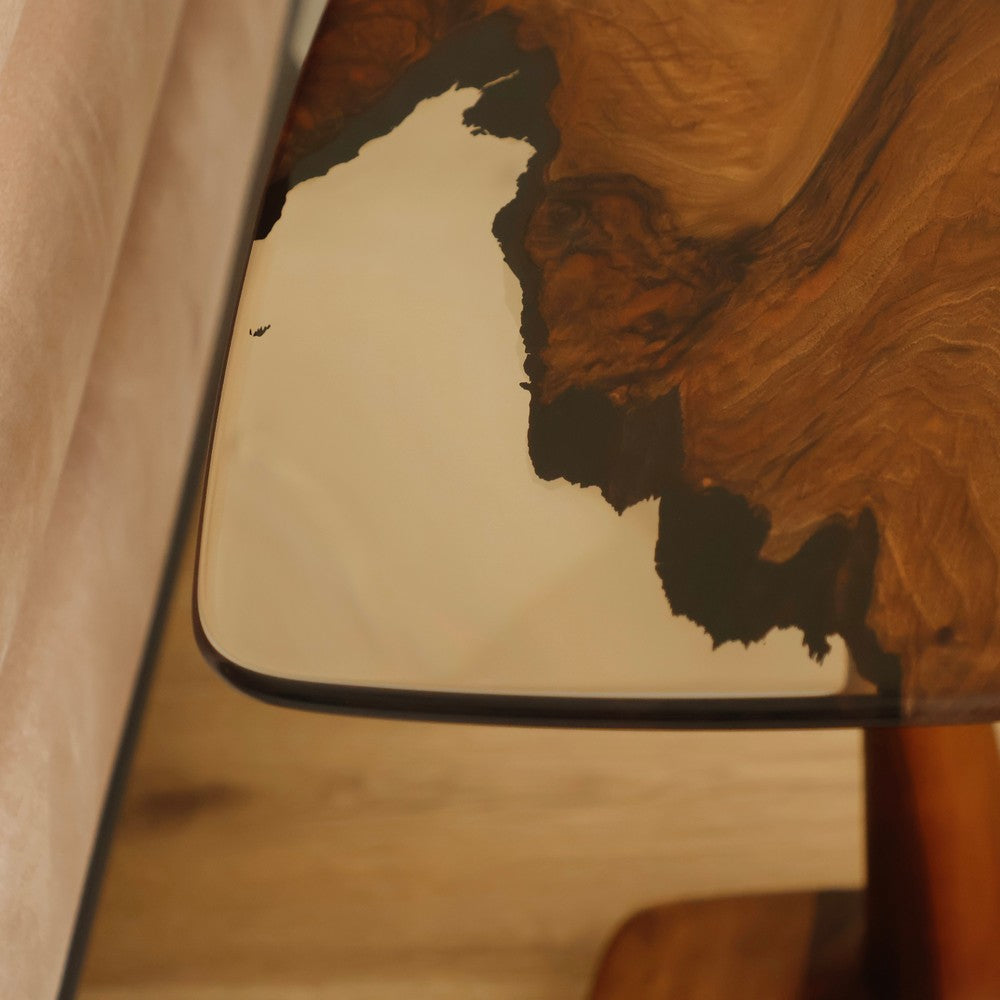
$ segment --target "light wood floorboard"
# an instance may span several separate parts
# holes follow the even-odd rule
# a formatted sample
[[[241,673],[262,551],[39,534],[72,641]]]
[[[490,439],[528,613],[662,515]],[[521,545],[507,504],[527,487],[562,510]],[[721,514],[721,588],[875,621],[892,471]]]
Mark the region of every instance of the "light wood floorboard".
[[[315,715],[265,706],[231,689],[202,661],[190,634],[190,550],[179,583],[102,895],[80,996],[84,1000],[469,1000],[581,1000],[603,944],[616,924],[638,906],[687,897],[759,891],[858,885],[862,877],[859,735],[854,731],[763,733],[635,733],[526,730],[378,721]]]

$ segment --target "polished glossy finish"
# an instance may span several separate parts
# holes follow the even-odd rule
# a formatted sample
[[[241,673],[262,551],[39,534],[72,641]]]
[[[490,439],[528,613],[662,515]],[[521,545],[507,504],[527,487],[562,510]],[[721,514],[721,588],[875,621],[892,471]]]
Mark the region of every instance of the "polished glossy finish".
[[[389,19],[359,1],[331,6],[319,29],[275,158],[234,322],[204,504],[195,611],[206,652],[239,686],[279,701],[388,714],[601,725],[807,725],[989,719],[1000,715],[989,574],[991,494],[980,448],[993,434],[977,358],[989,363],[996,316],[973,326],[968,311],[994,280],[980,265],[994,232],[961,212],[969,196],[990,216],[992,182],[975,143],[964,158],[921,162],[905,153],[929,130],[953,131],[948,102],[979,110],[996,70],[984,54],[1000,31],[991,7],[969,1],[956,14],[953,78],[931,57],[946,20],[942,4],[839,2],[837,18],[818,5],[783,21],[762,10],[705,14],[625,6],[615,21],[592,20],[562,0],[491,14],[492,5],[403,0]],[[927,327],[969,331],[962,365],[940,337],[928,339]],[[924,80],[937,99],[908,103],[901,95]],[[928,372],[936,365],[937,416],[926,412]],[[959,216],[965,243],[937,234]]]

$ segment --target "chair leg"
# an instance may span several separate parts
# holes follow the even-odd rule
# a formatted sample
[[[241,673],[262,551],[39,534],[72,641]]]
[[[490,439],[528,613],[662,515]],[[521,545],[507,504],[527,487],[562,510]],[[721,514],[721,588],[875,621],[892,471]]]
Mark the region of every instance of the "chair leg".
[[[867,730],[865,737],[866,792],[869,881],[866,892],[772,895],[677,903],[645,910],[626,921],[608,947],[594,983],[591,1000],[835,1000],[991,1000],[1000,997],[1000,760],[991,726]]]

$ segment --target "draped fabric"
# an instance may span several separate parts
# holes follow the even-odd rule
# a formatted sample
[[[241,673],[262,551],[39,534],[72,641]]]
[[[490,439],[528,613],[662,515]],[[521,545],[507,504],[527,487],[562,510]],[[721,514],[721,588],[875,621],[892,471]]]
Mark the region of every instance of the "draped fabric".
[[[56,993],[123,721],[149,626],[274,80],[289,0],[5,0],[0,5],[0,555],[0,987],[1,997],[46,998]]]

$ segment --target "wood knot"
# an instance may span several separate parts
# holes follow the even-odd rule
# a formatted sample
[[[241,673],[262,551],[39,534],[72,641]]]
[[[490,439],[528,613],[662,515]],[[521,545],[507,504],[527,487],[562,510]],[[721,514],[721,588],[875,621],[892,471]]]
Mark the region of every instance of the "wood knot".
[[[955,636],[954,629],[950,626],[946,626],[939,628],[935,634],[935,642],[939,645],[948,645],[954,640]]]

